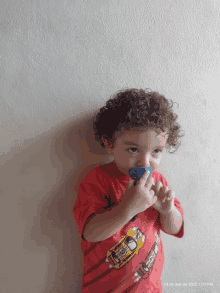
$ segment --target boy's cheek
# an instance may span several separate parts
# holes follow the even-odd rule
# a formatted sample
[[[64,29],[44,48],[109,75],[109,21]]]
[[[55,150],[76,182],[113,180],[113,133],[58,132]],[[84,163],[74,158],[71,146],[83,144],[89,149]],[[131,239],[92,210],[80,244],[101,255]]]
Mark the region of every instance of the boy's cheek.
[[[153,172],[157,170],[159,166],[159,164],[155,162],[154,161],[152,168]]]
[[[159,157],[161,158],[154,160],[153,165],[153,169],[152,167],[153,171],[153,172],[157,170],[160,164],[162,156]]]

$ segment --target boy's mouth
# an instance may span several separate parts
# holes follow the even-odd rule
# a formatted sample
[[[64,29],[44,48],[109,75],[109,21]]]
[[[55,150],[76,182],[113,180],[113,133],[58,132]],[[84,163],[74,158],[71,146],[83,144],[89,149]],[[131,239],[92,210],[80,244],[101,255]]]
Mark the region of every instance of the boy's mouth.
[[[148,177],[150,177],[153,171],[151,167],[141,168],[136,168],[138,167],[134,168],[133,168],[129,170],[129,175],[133,180],[137,181],[143,176],[146,171],[150,171],[150,173]]]

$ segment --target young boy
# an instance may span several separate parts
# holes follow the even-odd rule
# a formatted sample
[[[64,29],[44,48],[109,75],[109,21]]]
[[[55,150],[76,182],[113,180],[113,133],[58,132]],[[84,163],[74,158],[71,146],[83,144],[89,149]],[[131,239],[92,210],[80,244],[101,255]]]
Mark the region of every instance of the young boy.
[[[159,166],[164,150],[172,147],[177,148],[180,136],[180,126],[176,121],[177,117],[172,110],[172,106],[166,98],[158,93],[135,89],[129,89],[119,92],[108,101],[104,107],[100,109],[93,121],[95,136],[100,143],[114,159],[111,163],[99,166],[91,170],[82,181],[79,187],[78,195],[73,212],[82,240],[81,247],[84,254],[84,272],[82,280],[82,292],[100,292],[104,293],[117,292],[134,292],[138,293],[149,292],[162,292],[161,276],[164,260],[164,256],[160,233],[161,230],[176,237],[182,238],[184,233],[183,211],[179,202],[175,197],[174,191],[170,190],[166,180],[160,173],[156,171]],[[129,175],[129,170],[135,167],[151,167],[153,171],[151,178],[146,171],[136,185]]]

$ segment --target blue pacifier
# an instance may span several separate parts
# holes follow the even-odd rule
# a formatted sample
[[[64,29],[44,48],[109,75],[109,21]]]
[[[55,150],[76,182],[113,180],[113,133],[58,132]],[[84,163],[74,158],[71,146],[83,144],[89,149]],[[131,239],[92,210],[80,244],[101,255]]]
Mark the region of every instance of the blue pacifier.
[[[150,177],[152,173],[152,169],[151,167],[148,167],[144,168],[134,168],[130,170],[129,169],[129,174],[131,178],[135,181],[135,185],[136,184],[138,180],[142,177],[145,172],[149,170],[150,172],[149,176],[147,177]]]

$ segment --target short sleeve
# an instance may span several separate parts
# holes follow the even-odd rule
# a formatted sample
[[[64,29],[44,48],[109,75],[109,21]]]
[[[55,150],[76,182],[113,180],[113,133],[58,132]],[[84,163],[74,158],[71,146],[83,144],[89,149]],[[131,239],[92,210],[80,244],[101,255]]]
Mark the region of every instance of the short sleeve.
[[[108,202],[107,197],[108,189],[106,185],[106,181],[101,175],[96,172],[96,169],[90,171],[87,175],[82,181],[79,186],[77,199],[73,209],[73,213],[80,235],[84,240],[83,235],[84,226],[86,221],[91,215],[96,213],[100,210],[108,206]]]
[[[169,234],[172,235],[178,238],[182,238],[184,235],[184,215],[183,210],[180,203],[178,199],[175,198],[174,200],[174,204],[177,209],[180,213],[182,217],[183,223],[182,221],[182,225],[180,231],[176,234]],[[163,186],[167,186],[169,189],[169,186],[166,179],[160,174],[160,178],[159,176],[158,181],[161,181],[163,185]],[[165,230],[164,232],[166,233]],[[162,230],[163,232],[163,229]]]

